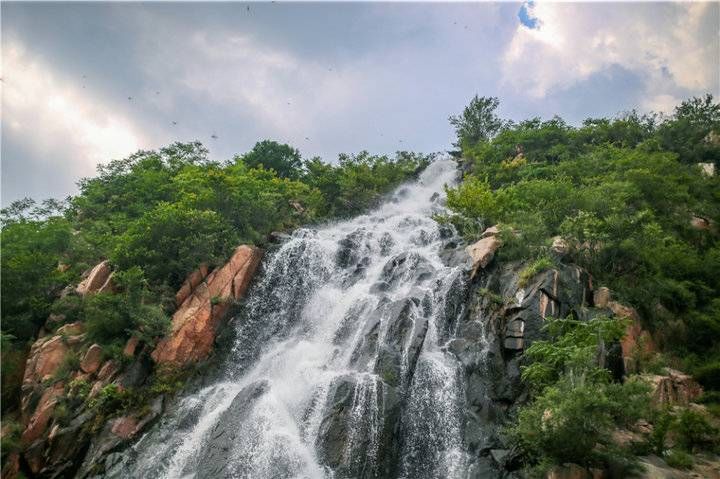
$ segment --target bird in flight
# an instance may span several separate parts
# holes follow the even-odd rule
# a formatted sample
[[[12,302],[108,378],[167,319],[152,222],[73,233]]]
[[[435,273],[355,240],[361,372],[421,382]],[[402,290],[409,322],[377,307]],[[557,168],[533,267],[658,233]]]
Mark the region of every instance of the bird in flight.
[[[304,139],[309,141],[310,140],[309,137],[304,137],[306,138]]]
[[[218,140],[218,136],[217,135],[213,133],[211,136],[211,138],[216,140],[217,138]]]
[[[128,98],[128,101],[132,101],[132,97],[130,95]]]
[[[172,121],[172,123],[174,126],[177,125],[177,121]]]

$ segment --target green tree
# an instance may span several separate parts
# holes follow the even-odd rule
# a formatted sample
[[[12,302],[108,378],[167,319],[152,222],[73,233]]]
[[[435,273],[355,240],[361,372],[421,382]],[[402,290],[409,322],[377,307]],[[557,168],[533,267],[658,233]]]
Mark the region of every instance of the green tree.
[[[457,116],[454,115],[449,117],[450,124],[455,128],[457,139],[455,146],[469,145],[473,145],[477,143],[491,140],[504,126],[504,122],[496,115],[495,111],[499,105],[499,100],[494,97],[480,97],[475,95],[471,100],[468,106],[464,108],[462,114]]]
[[[296,179],[301,176],[303,163],[299,151],[289,145],[280,143],[270,140],[265,140],[255,144],[252,150],[239,158],[243,162],[250,168],[256,168],[261,167],[274,170],[280,178],[285,178]]]

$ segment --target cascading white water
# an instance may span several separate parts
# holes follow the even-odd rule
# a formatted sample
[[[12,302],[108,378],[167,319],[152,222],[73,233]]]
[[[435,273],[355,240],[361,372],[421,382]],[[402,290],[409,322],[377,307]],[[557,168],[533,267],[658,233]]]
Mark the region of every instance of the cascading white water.
[[[127,460],[108,472],[109,477],[144,477],[333,478],[348,477],[462,477],[465,469],[462,423],[464,393],[459,362],[442,348],[452,335],[456,312],[445,304],[448,290],[464,280],[460,269],[446,266],[439,255],[447,242],[447,233],[431,216],[443,211],[444,185],[455,182],[457,171],[451,159],[433,161],[416,182],[400,187],[381,207],[367,214],[315,230],[301,229],[265,260],[263,272],[251,290],[242,314],[235,323],[237,338],[218,382],[181,399],[173,411],[132,447]]]

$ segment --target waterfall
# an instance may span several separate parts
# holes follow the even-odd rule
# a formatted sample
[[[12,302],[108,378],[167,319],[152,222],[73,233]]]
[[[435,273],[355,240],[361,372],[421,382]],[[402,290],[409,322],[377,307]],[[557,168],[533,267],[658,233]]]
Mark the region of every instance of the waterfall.
[[[467,461],[463,439],[464,390],[461,364],[444,348],[456,328],[458,309],[448,304],[448,292],[465,284],[463,271],[444,262],[441,255],[454,233],[431,218],[444,210],[444,185],[456,182],[457,171],[451,159],[434,161],[415,182],[401,186],[377,209],[355,218],[312,229],[300,229],[266,259],[239,317],[231,323],[236,327],[234,344],[215,383],[179,398],[171,411],[124,454],[128,457],[106,472],[111,477],[196,478],[226,477],[239,478],[447,478],[464,477]]]

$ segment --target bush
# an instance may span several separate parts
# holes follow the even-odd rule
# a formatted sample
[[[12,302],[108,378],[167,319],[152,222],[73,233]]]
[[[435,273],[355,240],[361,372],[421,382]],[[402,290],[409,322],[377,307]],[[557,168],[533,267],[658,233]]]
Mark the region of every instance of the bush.
[[[551,258],[543,256],[535,260],[522,270],[519,276],[518,286],[522,287],[526,286],[529,281],[538,274],[543,271],[554,267],[555,265],[554,261]]]
[[[677,435],[677,441],[679,446],[685,450],[692,451],[696,448],[711,448],[717,441],[717,431],[707,420],[703,415],[690,409],[685,409],[679,415],[672,428]]]
[[[665,460],[668,465],[675,468],[684,469],[690,469],[693,465],[693,460],[692,456],[685,452],[677,449],[673,449],[665,456]]]

